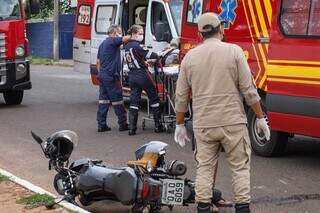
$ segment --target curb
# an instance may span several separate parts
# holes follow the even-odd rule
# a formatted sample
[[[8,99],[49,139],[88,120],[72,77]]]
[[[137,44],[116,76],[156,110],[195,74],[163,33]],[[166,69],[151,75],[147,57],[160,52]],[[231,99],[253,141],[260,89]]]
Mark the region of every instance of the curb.
[[[57,196],[35,185],[10,173],[0,168],[0,174],[1,174],[8,177],[11,181],[27,189],[36,193],[42,194],[46,194],[55,198],[55,201],[60,200]],[[81,213],[90,213],[90,212],[72,204],[65,201],[63,201],[58,204],[59,205],[69,210]]]

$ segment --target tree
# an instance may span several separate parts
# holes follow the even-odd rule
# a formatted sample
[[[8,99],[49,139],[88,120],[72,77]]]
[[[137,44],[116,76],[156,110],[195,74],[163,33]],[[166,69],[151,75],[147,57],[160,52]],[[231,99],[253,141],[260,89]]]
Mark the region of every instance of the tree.
[[[41,18],[39,19],[48,18],[52,18],[53,16],[53,11],[54,7],[53,0],[40,0],[40,10],[39,14],[31,17],[34,18]],[[71,5],[71,0],[60,0],[59,5],[59,10],[60,14],[73,14],[75,10],[75,8],[72,8]]]

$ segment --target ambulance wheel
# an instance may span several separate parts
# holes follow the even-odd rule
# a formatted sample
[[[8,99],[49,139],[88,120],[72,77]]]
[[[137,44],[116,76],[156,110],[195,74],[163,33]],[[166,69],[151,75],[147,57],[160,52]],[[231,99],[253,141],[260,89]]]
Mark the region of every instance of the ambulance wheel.
[[[287,133],[271,130],[271,136],[269,141],[267,141],[264,137],[263,133],[258,133],[256,126],[256,116],[252,109],[250,108],[248,112],[248,129],[251,142],[252,149],[254,153],[260,156],[269,157],[279,156],[283,155],[284,152],[288,141],[288,138],[289,134]],[[266,107],[262,106],[264,111],[266,111]]]
[[[21,104],[23,97],[24,91],[22,90],[18,90],[20,91],[5,91],[3,94],[3,96],[7,105],[17,105]]]

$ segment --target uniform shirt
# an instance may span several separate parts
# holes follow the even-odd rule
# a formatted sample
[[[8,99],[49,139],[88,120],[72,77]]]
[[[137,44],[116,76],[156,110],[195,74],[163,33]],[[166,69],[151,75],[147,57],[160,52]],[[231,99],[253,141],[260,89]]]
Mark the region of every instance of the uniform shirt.
[[[147,69],[147,64],[144,62],[148,59],[158,59],[158,55],[150,50],[149,50],[142,48],[139,42],[135,40],[130,40],[125,46],[125,58],[128,66],[130,70],[138,70],[143,69],[143,70]]]
[[[175,106],[177,112],[186,112],[189,99],[190,91],[192,91],[193,115],[193,124],[194,128],[207,128],[238,124],[243,123],[247,123],[247,120],[243,104],[243,97],[249,106],[259,101],[260,99],[259,95],[247,62],[242,49],[238,45],[226,43],[214,38],[211,38],[204,41],[204,43],[189,51],[182,61],[179,75],[177,83]]]
[[[101,44],[99,47],[98,52],[97,58],[100,60],[100,66],[99,75],[102,76],[112,76],[116,74],[116,73],[120,74],[121,67],[120,47],[122,43],[122,37],[107,37]]]

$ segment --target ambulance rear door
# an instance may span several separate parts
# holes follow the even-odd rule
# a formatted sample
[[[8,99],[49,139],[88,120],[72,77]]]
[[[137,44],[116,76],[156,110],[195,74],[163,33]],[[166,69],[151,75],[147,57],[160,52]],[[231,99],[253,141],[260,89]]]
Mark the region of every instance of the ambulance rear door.
[[[74,70],[76,71],[89,73],[90,56],[91,38],[91,20],[93,12],[94,0],[79,0],[78,2],[76,16],[74,33],[73,46],[73,50]]]
[[[96,64],[97,56],[98,49],[103,40],[106,39],[107,35],[107,30],[111,24],[120,24],[120,20],[122,15],[122,10],[123,4],[122,0],[97,0],[95,5],[93,21],[91,32],[92,37],[91,48],[91,64]]]
[[[178,38],[179,34],[174,20],[175,16],[172,15],[170,7],[168,1],[158,0],[150,0],[147,13],[147,17],[145,35],[145,44],[147,48],[155,52],[161,51],[168,46],[173,38]],[[183,1],[181,1],[181,16],[182,12]],[[178,27],[181,27],[181,17],[179,16],[180,22]]]

